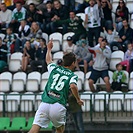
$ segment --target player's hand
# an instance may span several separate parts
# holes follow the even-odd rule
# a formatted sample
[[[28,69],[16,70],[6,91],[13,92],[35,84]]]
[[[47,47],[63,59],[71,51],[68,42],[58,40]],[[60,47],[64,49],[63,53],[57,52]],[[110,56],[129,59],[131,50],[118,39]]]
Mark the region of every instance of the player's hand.
[[[47,47],[47,49],[51,50],[53,47],[53,41],[52,40],[54,39],[52,39],[48,42]]]
[[[76,102],[80,105],[84,105],[84,101],[80,99]]]

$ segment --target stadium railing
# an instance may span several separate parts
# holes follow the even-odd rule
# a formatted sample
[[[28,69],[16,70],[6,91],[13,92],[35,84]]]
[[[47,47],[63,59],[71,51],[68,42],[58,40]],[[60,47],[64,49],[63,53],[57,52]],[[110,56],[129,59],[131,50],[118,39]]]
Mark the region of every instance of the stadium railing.
[[[107,93],[108,92],[92,93],[89,92],[83,93],[80,94],[85,102],[84,106],[82,107],[83,115],[83,120],[89,122],[104,122],[106,123],[112,121],[132,121],[133,113],[133,91],[126,92],[122,92],[118,91],[117,92]],[[41,101],[41,93],[21,94],[5,94],[1,93],[3,94],[0,94],[0,117],[8,117],[12,119],[12,118],[17,117],[24,117],[27,119],[31,117],[34,117],[36,111]],[[22,99],[24,95],[27,95],[28,98],[30,95],[35,98],[33,99]],[[9,103],[9,99],[6,97],[10,95],[14,95],[14,101],[13,98],[10,100],[10,104],[7,104],[8,101]],[[18,99],[18,96],[21,98],[16,100],[15,97],[17,96]],[[39,94],[40,96],[40,101],[38,98]],[[83,97],[84,95],[84,99]],[[17,110],[16,108],[17,106]]]

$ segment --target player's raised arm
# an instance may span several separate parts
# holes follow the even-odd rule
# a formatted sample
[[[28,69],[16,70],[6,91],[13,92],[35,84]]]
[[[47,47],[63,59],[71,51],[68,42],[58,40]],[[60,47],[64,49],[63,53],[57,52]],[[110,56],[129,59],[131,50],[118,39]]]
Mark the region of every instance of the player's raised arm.
[[[52,62],[52,56],[51,52],[53,45],[53,44],[52,40],[50,40],[47,45],[47,49],[46,58],[46,63],[48,64]]]

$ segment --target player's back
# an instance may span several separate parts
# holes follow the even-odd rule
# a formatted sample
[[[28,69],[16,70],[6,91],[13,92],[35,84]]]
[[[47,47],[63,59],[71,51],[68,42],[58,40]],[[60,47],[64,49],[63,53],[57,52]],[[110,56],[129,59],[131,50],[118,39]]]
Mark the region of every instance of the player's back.
[[[50,74],[49,79],[45,88],[45,90],[42,96],[42,100],[43,102],[52,103],[58,102],[64,105],[66,104],[67,99],[69,91],[70,85],[71,82],[76,83],[77,81],[77,77],[70,69],[60,66],[55,65],[57,64],[52,63],[48,65],[51,65],[47,67],[50,67],[48,68],[51,73]]]

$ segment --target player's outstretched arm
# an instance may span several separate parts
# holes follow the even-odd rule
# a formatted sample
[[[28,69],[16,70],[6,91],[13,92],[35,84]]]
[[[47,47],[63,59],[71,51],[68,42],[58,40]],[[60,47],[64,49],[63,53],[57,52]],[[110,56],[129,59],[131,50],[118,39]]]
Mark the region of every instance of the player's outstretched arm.
[[[52,56],[51,52],[53,45],[53,44],[52,40],[50,40],[47,45],[47,49],[46,58],[46,63],[48,64],[52,62]]]
[[[80,98],[78,91],[77,85],[73,84],[71,84],[70,87],[73,94],[76,99],[78,104],[80,105],[84,105],[84,103]]]

